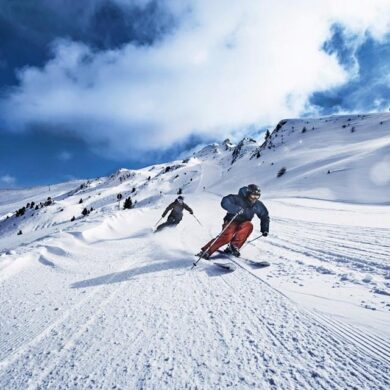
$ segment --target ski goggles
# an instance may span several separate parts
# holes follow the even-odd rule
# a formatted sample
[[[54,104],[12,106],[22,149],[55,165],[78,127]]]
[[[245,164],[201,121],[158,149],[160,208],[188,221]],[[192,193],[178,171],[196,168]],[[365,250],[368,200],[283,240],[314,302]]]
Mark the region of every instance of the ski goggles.
[[[259,199],[260,198],[260,194],[249,194],[248,198],[253,201],[255,201]]]

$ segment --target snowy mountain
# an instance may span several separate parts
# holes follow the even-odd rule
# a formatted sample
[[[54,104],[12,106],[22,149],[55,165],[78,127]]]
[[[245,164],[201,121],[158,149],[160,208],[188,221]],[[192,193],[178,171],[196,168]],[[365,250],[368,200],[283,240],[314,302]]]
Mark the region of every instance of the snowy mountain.
[[[0,345],[0,388],[227,388],[387,388],[390,353],[390,221],[390,114],[370,114],[307,119],[282,120],[265,141],[245,138],[235,145],[230,140],[207,146],[186,159],[135,170],[121,169],[107,177],[29,189],[0,191],[0,283],[2,306],[0,321],[3,336]],[[244,247],[236,272],[225,274],[203,260],[193,272],[189,269],[199,248],[219,232],[224,212],[219,204],[221,197],[251,183],[259,184],[271,218],[270,235]],[[153,234],[152,230],[165,208],[181,192],[202,225],[187,213],[176,228]],[[272,263],[268,269],[254,269],[244,259],[262,259]],[[135,208],[123,210],[123,201],[130,196]],[[251,238],[259,236],[259,221],[254,219],[255,230]]]
[[[374,204],[389,203],[390,184],[389,175],[390,162],[389,158],[390,114],[372,115],[345,116],[321,118],[314,120],[282,120],[266,141],[260,145],[252,139],[244,139],[231,151],[225,151],[227,161],[231,160],[231,167],[222,172],[221,183],[215,181],[214,186],[229,186],[233,191],[239,178],[239,185],[254,181],[261,184],[267,197],[300,197]],[[214,153],[224,154],[224,147],[218,147]],[[286,173],[278,179],[278,172],[285,167]]]

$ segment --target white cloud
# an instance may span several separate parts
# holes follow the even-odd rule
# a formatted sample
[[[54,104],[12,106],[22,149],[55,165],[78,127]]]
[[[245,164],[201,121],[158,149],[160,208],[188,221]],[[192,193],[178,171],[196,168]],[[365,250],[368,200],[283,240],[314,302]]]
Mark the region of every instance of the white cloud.
[[[10,175],[7,174],[0,177],[0,182],[5,185],[12,186],[14,186],[16,182],[16,178]]]
[[[122,157],[166,148],[192,134],[223,138],[228,134],[254,123],[261,125],[275,122],[284,117],[295,117],[301,113],[311,93],[342,84],[351,76],[339,64],[336,57],[323,52],[320,47],[329,36],[332,23],[341,23],[352,32],[360,34],[369,31],[379,40],[390,27],[390,2],[386,0],[351,0],[291,1],[287,0],[263,1],[244,0],[227,3],[221,0],[171,0],[168,4],[182,19],[179,28],[152,47],[125,46],[119,50],[95,53],[79,42],[56,41],[54,56],[43,69],[27,68],[19,71],[20,87],[14,90],[1,105],[2,113],[14,128],[22,129],[29,124],[53,125],[53,129],[63,126],[76,132],[89,142],[99,151]]]
[[[58,156],[58,157],[60,160],[65,162],[70,160],[73,157],[71,153],[67,151],[62,151]]]

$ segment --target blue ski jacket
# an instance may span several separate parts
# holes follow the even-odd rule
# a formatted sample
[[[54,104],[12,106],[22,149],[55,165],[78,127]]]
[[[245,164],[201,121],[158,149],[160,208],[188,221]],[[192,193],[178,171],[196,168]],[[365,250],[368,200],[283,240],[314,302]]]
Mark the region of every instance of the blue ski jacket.
[[[234,194],[231,194],[224,197],[221,202],[221,206],[228,212],[224,218],[224,221],[227,222],[231,220],[240,210],[244,211],[236,217],[234,221],[240,222],[251,221],[255,214],[260,218],[261,222],[261,233],[269,233],[269,228],[270,220],[268,210],[261,201],[257,200],[256,202],[252,203],[247,199],[248,188],[246,186],[239,189],[238,195]]]

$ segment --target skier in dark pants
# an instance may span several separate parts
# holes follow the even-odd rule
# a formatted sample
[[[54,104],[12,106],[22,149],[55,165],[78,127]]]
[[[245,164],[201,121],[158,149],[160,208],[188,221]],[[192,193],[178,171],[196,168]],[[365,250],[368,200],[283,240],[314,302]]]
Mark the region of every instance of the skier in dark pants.
[[[193,210],[186,204],[185,205],[183,196],[179,196],[178,198],[167,207],[162,215],[163,218],[167,214],[171,209],[171,211],[166,222],[160,225],[156,228],[156,231],[159,231],[166,227],[171,226],[173,226],[179,224],[183,217],[183,209],[185,209],[191,214],[193,214]]]
[[[253,183],[240,189],[238,195],[231,194],[224,197],[221,202],[221,205],[227,212],[221,229],[227,229],[222,233],[218,239],[213,239],[201,248],[201,252],[197,256],[201,257],[208,260],[212,254],[224,245],[229,244],[225,252],[230,253],[237,257],[241,256],[239,250],[245,242],[253,230],[253,226],[251,222],[255,214],[261,219],[261,231],[263,236],[266,237],[269,231],[269,216],[268,211],[262,202],[259,200],[261,192],[259,187]],[[236,218],[233,217],[237,214]]]

